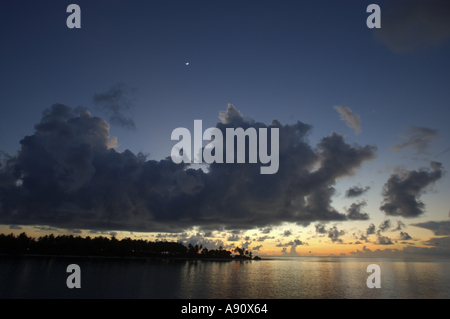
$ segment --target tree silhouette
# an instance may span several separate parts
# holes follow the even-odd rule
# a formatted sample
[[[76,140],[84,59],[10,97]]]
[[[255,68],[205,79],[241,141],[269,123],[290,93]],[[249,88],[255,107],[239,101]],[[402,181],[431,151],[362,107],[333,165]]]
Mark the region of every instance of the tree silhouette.
[[[80,236],[66,235],[59,235],[55,237],[53,234],[42,236],[37,239],[30,237],[23,231],[19,236],[0,234],[0,254],[25,254],[58,255],[93,256],[154,257],[171,257],[194,258],[204,258],[227,259],[233,258],[231,251],[225,250],[220,245],[219,249],[209,249],[197,244],[194,246],[189,243],[187,247],[179,242],[158,241],[152,242],[140,239],[136,240],[127,237],[119,241],[115,236],[110,238],[102,236],[92,238],[88,236],[84,238]],[[252,259],[252,252],[236,247],[233,252],[240,254],[235,258],[244,259]]]

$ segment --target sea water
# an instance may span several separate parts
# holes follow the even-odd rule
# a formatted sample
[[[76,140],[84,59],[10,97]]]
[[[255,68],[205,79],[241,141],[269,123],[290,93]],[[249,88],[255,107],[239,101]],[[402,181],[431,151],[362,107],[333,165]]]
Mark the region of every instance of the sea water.
[[[249,299],[346,298],[371,298],[375,299],[410,298],[450,298],[450,259],[361,258],[345,257],[322,257],[274,258],[256,261],[163,260],[62,257],[10,257],[0,256],[0,298],[139,298],[154,299],[158,298],[171,299]],[[372,263],[380,266],[381,288],[369,288],[366,282],[369,275],[366,268]],[[69,289],[66,283],[68,277],[67,266],[76,263],[80,268],[80,288]]]

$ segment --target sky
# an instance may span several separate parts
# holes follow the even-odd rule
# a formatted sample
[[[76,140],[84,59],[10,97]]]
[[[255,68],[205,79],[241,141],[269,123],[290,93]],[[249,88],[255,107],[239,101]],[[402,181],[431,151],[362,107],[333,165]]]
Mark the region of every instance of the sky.
[[[255,0],[177,1],[75,1],[80,9],[80,28],[69,28],[67,7],[74,1],[1,1],[0,10],[0,233],[25,233],[37,237],[50,233],[89,236],[109,236],[178,241],[214,248],[244,247],[257,255],[315,256],[328,255],[365,256],[448,256],[450,252],[450,183],[446,169],[450,166],[450,128],[448,124],[450,101],[450,4],[444,0],[421,1],[305,0],[289,1]],[[172,130],[183,127],[194,133],[194,120],[202,120],[203,129],[256,128],[279,128],[279,170],[274,174],[260,174],[261,163],[175,164],[169,156],[177,141],[171,139]],[[380,6],[381,28],[369,28],[367,7],[374,2]]]

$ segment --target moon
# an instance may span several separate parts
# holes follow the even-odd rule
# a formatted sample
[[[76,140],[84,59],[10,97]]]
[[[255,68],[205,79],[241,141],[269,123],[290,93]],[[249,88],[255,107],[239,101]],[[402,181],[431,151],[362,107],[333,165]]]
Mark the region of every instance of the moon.
[[[186,66],[190,65],[189,64],[189,62],[186,62]]]

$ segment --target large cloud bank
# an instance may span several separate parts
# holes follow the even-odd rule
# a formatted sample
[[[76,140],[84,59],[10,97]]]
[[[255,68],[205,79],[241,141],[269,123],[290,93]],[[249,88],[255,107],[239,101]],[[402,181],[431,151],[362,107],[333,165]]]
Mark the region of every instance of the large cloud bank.
[[[0,223],[10,225],[46,225],[70,229],[147,231],[179,232],[198,226],[204,230],[227,229],[248,229],[290,222],[305,225],[315,222],[340,221],[352,219],[367,219],[367,215],[360,212],[358,207],[352,207],[347,214],[338,212],[332,205],[332,197],[335,193],[334,186],[337,180],[355,174],[362,164],[375,158],[376,147],[371,145],[351,145],[345,142],[343,135],[334,132],[324,137],[313,148],[306,139],[312,127],[301,122],[291,125],[283,125],[275,120],[269,125],[244,118],[233,105],[229,105],[226,111],[220,113],[220,122],[215,126],[225,132],[225,128],[279,128],[279,172],[271,175],[260,175],[260,164],[238,164],[212,163],[207,173],[200,169],[191,169],[187,163],[176,164],[168,157],[160,161],[149,160],[142,154],[135,154],[128,150],[121,152],[115,150],[116,140],[110,137],[108,122],[92,115],[85,109],[73,109],[61,104],[56,104],[44,111],[41,121],[36,125],[34,135],[24,137],[20,142],[21,147],[17,154],[4,161],[0,171]]]

